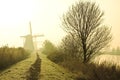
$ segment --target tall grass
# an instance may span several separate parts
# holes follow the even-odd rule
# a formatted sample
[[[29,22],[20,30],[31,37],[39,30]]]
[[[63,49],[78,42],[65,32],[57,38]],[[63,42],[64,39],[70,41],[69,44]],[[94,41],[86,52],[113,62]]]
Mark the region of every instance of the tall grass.
[[[10,48],[6,46],[2,47],[0,49],[0,70],[4,69],[9,66],[13,64],[18,62],[19,61],[23,60],[23,59],[27,58],[30,53],[26,51],[22,48],[21,47],[17,48]]]

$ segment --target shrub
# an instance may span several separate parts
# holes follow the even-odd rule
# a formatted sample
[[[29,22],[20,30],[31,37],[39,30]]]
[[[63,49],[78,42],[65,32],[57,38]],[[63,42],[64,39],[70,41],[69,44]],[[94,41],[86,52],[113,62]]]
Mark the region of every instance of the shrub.
[[[61,48],[56,47],[53,43],[47,40],[44,42],[44,45],[42,49],[42,53],[48,56],[47,57],[47,58],[56,63],[62,62],[64,58],[63,59],[64,55],[60,49]]]
[[[65,55],[62,53],[60,53],[57,49],[56,51],[48,55],[47,58],[56,63],[59,63],[64,61],[64,59]]]
[[[45,40],[44,45],[43,43],[42,53],[48,55],[54,53],[56,51],[56,47],[53,43],[48,40]]]
[[[6,46],[2,47],[0,49],[0,70],[5,68],[17,62],[26,58],[27,58],[30,53],[26,51],[22,48],[21,47],[17,48],[10,48]]]
[[[79,77],[77,77],[77,80],[84,80],[82,79],[87,80],[119,80],[120,78],[120,69],[116,69],[116,66],[115,65],[108,67],[105,66],[105,64],[99,65],[91,63],[89,64],[84,64],[84,66],[80,66],[82,70],[78,70],[81,71],[84,76],[79,75]]]

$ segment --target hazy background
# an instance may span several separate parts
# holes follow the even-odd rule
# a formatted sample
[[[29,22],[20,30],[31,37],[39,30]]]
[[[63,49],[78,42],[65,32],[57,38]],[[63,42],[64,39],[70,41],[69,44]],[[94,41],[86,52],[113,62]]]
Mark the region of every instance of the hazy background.
[[[31,22],[33,30],[33,34],[43,34],[46,36],[37,39],[39,40],[38,45],[41,45],[44,40],[47,39],[48,39],[57,44],[59,43],[63,36],[65,36],[65,35],[64,31],[60,28],[60,23],[61,25],[60,19],[64,11],[66,11],[71,4],[78,0],[0,0],[0,46],[6,45],[7,44],[14,47],[23,46],[23,39],[19,37],[25,35],[27,35],[29,32],[29,22],[31,19]],[[115,47],[120,46],[120,21],[120,8],[119,10],[120,4],[120,0],[92,0],[90,1],[95,1],[100,5],[101,9],[105,12],[105,17],[104,15],[105,20],[104,23],[109,26],[112,27],[113,40],[111,44],[112,47]]]

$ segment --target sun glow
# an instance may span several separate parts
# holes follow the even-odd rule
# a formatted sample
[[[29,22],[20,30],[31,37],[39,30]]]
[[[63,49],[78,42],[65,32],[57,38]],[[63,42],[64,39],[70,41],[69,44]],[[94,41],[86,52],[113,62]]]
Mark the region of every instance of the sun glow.
[[[7,23],[8,24],[14,24],[12,23],[17,24],[19,22],[26,20],[30,20],[32,17],[32,9],[33,3],[32,5],[32,0],[0,0],[0,22],[4,23],[3,24]]]

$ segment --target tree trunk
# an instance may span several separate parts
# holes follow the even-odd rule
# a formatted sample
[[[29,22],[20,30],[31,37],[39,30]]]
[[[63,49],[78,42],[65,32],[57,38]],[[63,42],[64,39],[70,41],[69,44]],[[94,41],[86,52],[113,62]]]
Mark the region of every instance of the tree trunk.
[[[86,63],[87,62],[86,53],[87,52],[86,48],[86,44],[87,43],[83,42],[83,53],[84,57],[83,55],[84,60],[83,58],[83,63]]]

